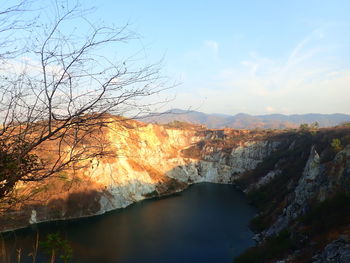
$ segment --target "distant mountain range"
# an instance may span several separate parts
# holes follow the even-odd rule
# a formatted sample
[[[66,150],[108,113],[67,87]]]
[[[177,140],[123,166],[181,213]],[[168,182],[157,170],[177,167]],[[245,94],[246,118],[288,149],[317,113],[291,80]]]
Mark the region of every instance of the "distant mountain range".
[[[165,124],[175,121],[179,121],[205,125],[207,128],[226,128],[224,127],[239,129],[249,129],[260,128],[265,129],[269,128],[273,129],[296,128],[304,123],[311,124],[317,121],[320,127],[329,127],[338,125],[344,122],[350,122],[350,115],[342,114],[303,114],[285,115],[281,114],[259,115],[254,116],[252,115],[241,113],[235,115],[215,114],[207,114],[200,112],[177,109],[173,109],[162,114],[142,119],[141,121],[154,123]]]

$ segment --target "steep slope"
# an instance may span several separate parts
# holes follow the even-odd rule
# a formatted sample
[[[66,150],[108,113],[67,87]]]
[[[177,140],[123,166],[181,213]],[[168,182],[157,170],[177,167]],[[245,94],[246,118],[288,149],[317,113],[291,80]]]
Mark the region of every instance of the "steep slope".
[[[336,129],[324,129],[312,134],[308,132],[296,134],[291,134],[279,149],[259,164],[255,170],[242,176],[237,182],[247,193],[252,203],[256,205],[260,211],[259,215],[252,221],[252,228],[257,232],[256,239],[259,244],[238,258],[235,262],[276,262],[283,259],[287,262],[349,262],[350,250],[349,242],[350,228],[350,130],[346,127]],[[328,253],[333,246],[334,258],[329,260]],[[334,140],[339,140],[340,144],[335,144]]]

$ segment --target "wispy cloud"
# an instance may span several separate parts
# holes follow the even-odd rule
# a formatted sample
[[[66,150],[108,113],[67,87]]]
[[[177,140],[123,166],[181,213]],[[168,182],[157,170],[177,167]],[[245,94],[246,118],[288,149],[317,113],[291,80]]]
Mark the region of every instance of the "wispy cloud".
[[[251,51],[247,57],[240,62],[228,67],[212,68],[218,72],[209,82],[208,76],[203,75],[203,84],[198,87],[193,97],[189,91],[183,99],[189,105],[200,105],[201,110],[209,112],[220,112],[227,113],[246,112],[254,114],[271,113],[275,112],[288,114],[313,112],[330,113],[337,112],[350,113],[350,108],[347,100],[350,96],[350,67],[341,67],[336,62],[342,59],[336,51],[336,45],[327,39],[327,33],[322,27],[311,32],[298,42],[283,57],[275,58],[267,57]],[[213,63],[214,59],[220,60],[219,45],[216,41],[209,40],[203,42],[202,46],[191,54],[205,59],[205,63]]]

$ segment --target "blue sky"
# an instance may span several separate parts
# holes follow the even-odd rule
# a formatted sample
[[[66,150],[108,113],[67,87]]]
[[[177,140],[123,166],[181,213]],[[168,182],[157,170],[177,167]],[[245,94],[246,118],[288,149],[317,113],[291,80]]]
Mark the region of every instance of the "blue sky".
[[[218,113],[235,114],[241,112],[253,114],[282,113],[287,114],[316,112],[321,113],[350,113],[350,0],[307,0],[279,1],[275,0],[197,1],[169,1],[151,0],[147,1],[83,0],[84,6],[95,6],[96,10],[89,15],[92,21],[102,20],[107,24],[123,25],[129,23],[129,29],[139,33],[140,39],[121,50],[108,50],[108,52],[133,53],[149,62],[156,62],[162,59],[163,74],[180,83],[177,87],[163,93],[160,97],[176,97],[164,108],[190,108],[209,113]]]

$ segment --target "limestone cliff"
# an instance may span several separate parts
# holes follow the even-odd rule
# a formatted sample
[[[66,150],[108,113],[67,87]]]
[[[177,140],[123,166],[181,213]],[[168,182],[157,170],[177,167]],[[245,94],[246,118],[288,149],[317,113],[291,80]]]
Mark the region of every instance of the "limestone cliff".
[[[30,190],[30,198],[20,206],[13,209],[0,219],[0,225],[1,231],[17,228],[44,221],[76,218],[101,214],[111,210],[125,207],[133,203],[144,199],[173,193],[182,190],[192,183],[203,182],[230,183],[245,171],[253,169],[277,148],[279,141],[267,138],[253,132],[226,129],[222,130],[207,130],[202,127],[190,126],[184,128],[170,127],[142,123],[130,120],[123,122],[114,122],[113,117],[100,135],[107,143],[108,150],[111,154],[105,156],[92,158],[80,162],[80,169],[69,169],[40,183],[25,184],[17,186],[18,193],[26,193]]]

